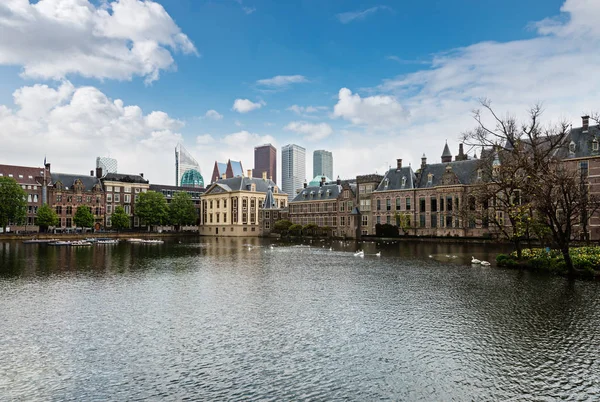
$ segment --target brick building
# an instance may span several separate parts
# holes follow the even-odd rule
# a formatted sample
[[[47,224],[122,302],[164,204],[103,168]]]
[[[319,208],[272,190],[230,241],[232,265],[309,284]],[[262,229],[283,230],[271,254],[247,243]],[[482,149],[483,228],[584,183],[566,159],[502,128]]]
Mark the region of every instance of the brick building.
[[[135,204],[141,192],[147,192],[150,186],[148,180],[144,179],[143,172],[138,175],[132,174],[108,173],[103,176],[101,171],[97,169],[97,177],[100,177],[105,191],[105,227],[111,228],[111,216],[117,206],[122,206],[127,214],[130,216],[130,227],[135,229],[140,227],[140,220],[135,214]]]

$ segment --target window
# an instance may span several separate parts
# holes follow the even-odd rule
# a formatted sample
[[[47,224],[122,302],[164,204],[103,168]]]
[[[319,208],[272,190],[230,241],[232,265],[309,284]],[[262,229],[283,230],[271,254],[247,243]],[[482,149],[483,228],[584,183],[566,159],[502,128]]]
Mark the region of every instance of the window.
[[[210,203],[210,209],[214,208],[213,207],[213,200],[211,200]]]
[[[381,223],[381,218],[378,214],[378,216],[376,216],[376,223],[379,224]]]
[[[579,162],[579,169],[581,178],[587,178],[589,173],[589,166],[588,161],[583,161]]]
[[[227,213],[223,213],[223,223],[227,223]]]
[[[340,219],[340,226],[345,226],[345,216],[341,216]]]
[[[423,213],[422,212],[419,216],[420,220],[419,219],[419,224],[421,228],[425,228],[426,226],[426,215]]]
[[[91,202],[91,196],[86,196],[86,203],[90,204]]]
[[[430,208],[431,212],[437,212],[437,198],[435,197],[431,197],[430,200]]]
[[[419,201],[419,212],[424,213],[426,209],[426,203],[425,198],[420,198]],[[422,227],[424,227],[423,225]]]
[[[428,185],[432,185],[433,175],[434,174],[429,173],[427,177],[427,183]]]
[[[82,196],[77,196],[76,200],[77,198],[77,203],[81,203],[82,201]]]
[[[339,210],[340,212],[344,212],[345,210],[345,204],[343,201],[339,203]]]
[[[122,187],[116,186],[115,185],[114,190],[115,193],[120,192],[121,188]]]
[[[220,223],[220,214],[218,213],[214,214],[216,215],[216,223]],[[218,205],[218,200],[217,203]]]
[[[376,204],[376,210],[379,211],[381,210],[381,200],[379,199],[377,199]]]
[[[411,210],[411,199],[408,197],[407,196],[405,200],[406,208],[404,208],[408,211],[409,210]]]
[[[106,207],[106,212],[107,214],[111,214],[112,212],[112,204],[107,204]]]
[[[131,193],[131,187],[126,187],[128,186],[124,187],[124,192],[127,193]]]
[[[368,226],[368,215],[362,215],[361,220],[362,218],[362,226]]]
[[[592,150],[594,151],[598,151],[599,149],[599,144],[597,138],[594,138],[592,142]]]
[[[243,224],[247,224],[248,222],[247,213],[245,212],[243,212],[242,217],[242,222]]]
[[[436,213],[432,213],[431,215],[430,222],[431,228],[436,228],[437,226],[437,215]]]
[[[56,212],[58,215],[62,215],[62,206],[58,205],[60,206],[56,206]]]
[[[123,206],[125,213],[129,215],[130,213],[130,207],[131,209],[130,205],[125,205]]]
[[[391,211],[391,200],[392,199],[388,198],[386,200],[386,209],[387,211]]]
[[[265,220],[265,226],[264,224],[265,229],[270,229],[270,220]]]
[[[111,192],[113,191],[113,187],[111,186],[106,186],[106,192]]]
[[[452,197],[450,196],[446,198],[446,209],[449,213],[450,212],[453,210]]]
[[[106,201],[108,202],[112,202],[112,194],[106,194]]]
[[[68,215],[72,215],[72,206],[67,206],[66,209],[66,214]]]
[[[124,202],[126,203],[130,203],[131,201],[131,195],[129,194],[125,194],[124,197]]]
[[[223,201],[223,208],[227,208],[227,201],[225,198]]]
[[[67,198],[67,202],[71,203],[72,201],[72,196],[68,195]]]
[[[388,215],[386,217],[386,224],[391,224],[391,217],[392,216]]]
[[[396,207],[396,211],[400,211],[401,209],[401,200],[398,196],[398,199],[397,197],[395,201]]]

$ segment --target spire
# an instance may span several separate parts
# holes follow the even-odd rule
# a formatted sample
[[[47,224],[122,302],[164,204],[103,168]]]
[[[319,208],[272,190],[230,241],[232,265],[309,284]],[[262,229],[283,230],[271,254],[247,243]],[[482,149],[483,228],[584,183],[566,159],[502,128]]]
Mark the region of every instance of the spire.
[[[263,205],[263,209],[270,209],[275,208],[276,205],[272,190],[272,186],[269,186],[265,197]]]
[[[447,142],[447,140],[441,157],[442,164],[443,163],[448,163],[452,161],[452,154],[449,149]]]

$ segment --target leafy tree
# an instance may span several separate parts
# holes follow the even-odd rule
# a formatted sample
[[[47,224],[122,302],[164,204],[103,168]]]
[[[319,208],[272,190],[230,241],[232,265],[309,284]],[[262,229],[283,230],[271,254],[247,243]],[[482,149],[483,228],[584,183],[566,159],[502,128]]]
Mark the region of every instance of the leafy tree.
[[[289,232],[291,226],[293,225],[291,221],[282,219],[275,222],[273,232],[278,233],[282,235],[287,235]]]
[[[128,229],[130,226],[130,218],[128,214],[127,214],[122,206],[116,206],[112,215],[111,216],[111,225],[115,230],[119,231],[123,229]]]
[[[151,226],[162,225],[168,220],[168,207],[164,196],[160,193],[153,191],[149,191],[140,194],[138,200],[135,204],[135,213],[145,225]]]
[[[26,219],[27,203],[27,194],[16,181],[14,178],[6,177],[0,177],[0,226],[5,230],[9,222],[17,223],[21,223]]]
[[[184,225],[192,225],[196,223],[196,211],[191,196],[185,192],[177,192],[173,197],[169,205],[169,222],[176,227],[180,227]]]
[[[398,228],[402,230],[404,234],[408,233],[411,227],[410,223],[410,219],[411,217],[410,213],[402,212],[404,213],[398,213],[398,211],[395,215],[396,225]]]
[[[41,231],[47,231],[48,226],[54,226],[58,225],[59,218],[54,209],[49,206],[48,204],[44,204],[38,208],[36,219],[38,226],[44,230]]]
[[[302,234],[302,225],[298,224],[292,224],[289,228],[289,233],[297,236]]]
[[[302,228],[302,233],[306,235],[316,235],[319,231],[319,226],[313,223],[309,223]]]
[[[90,228],[94,226],[94,218],[90,206],[85,205],[78,206],[75,214],[73,220],[77,227]]]

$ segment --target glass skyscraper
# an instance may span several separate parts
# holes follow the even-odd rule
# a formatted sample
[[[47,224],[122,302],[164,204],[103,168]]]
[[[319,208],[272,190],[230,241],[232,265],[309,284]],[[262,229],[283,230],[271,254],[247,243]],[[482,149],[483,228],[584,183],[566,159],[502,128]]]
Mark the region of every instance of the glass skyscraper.
[[[333,159],[331,151],[321,150],[315,150],[313,154],[313,177],[321,175],[333,179]]]
[[[204,181],[200,172],[200,168],[199,164],[181,144],[177,144],[175,148],[175,152],[176,186],[197,187],[204,187]]]
[[[109,157],[97,157],[96,160],[96,169],[101,168],[102,170],[102,176],[106,175],[108,173],[117,173],[118,169],[117,160]]]
[[[284,145],[282,149],[282,191],[288,194],[288,199],[291,200],[296,196],[296,190],[303,187],[303,183],[306,179],[306,173],[305,148],[299,146],[294,144]]]

